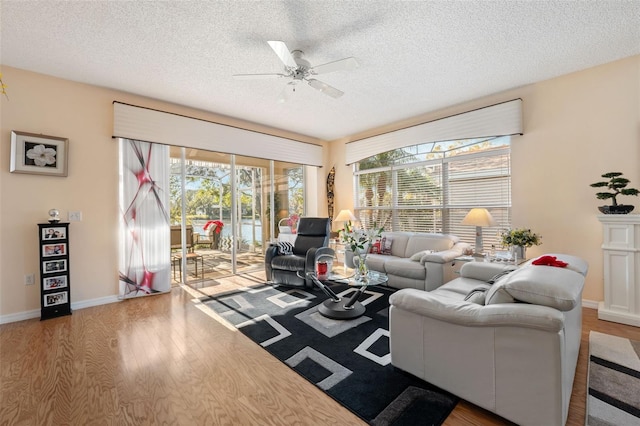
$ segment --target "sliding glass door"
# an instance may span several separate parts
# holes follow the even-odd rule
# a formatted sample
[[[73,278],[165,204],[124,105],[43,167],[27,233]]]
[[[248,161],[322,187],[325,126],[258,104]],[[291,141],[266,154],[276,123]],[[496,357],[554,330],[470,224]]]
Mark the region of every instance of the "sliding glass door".
[[[263,270],[265,247],[277,237],[278,222],[294,214],[302,215],[304,211],[304,186],[303,167],[299,165],[178,147],[171,147],[170,204],[170,220],[174,237],[172,244],[172,278],[174,283],[181,282],[208,285],[217,278],[233,274]],[[184,242],[186,254],[186,264],[179,261]],[[187,237],[182,241],[182,229]],[[272,210],[277,213],[272,219]]]

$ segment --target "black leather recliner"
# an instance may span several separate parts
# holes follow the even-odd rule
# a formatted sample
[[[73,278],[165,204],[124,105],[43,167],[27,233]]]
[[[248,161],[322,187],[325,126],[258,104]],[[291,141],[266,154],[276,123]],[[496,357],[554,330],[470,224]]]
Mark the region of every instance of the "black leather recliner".
[[[297,229],[297,236],[293,248],[293,254],[279,254],[279,247],[273,244],[267,248],[265,256],[265,269],[267,281],[277,284],[290,286],[311,288],[315,284],[307,277],[305,273],[314,271],[315,267],[317,249],[321,247],[328,247],[330,234],[330,218],[306,217],[301,217]]]

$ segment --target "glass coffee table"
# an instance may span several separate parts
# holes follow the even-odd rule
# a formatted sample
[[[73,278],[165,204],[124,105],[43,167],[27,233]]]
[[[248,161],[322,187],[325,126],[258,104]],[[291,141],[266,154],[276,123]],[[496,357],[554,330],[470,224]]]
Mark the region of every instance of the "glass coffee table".
[[[368,282],[357,281],[353,276],[349,277],[344,277],[333,274],[329,275],[325,281],[347,284],[354,287],[358,287],[357,291],[349,298],[343,298],[337,295],[322,281],[318,279],[315,272],[308,272],[307,275],[329,298],[318,306],[318,312],[322,315],[329,318],[344,320],[357,318],[363,315],[366,309],[358,300],[365,291],[367,287],[383,284],[387,282],[389,278],[384,274],[370,270]]]

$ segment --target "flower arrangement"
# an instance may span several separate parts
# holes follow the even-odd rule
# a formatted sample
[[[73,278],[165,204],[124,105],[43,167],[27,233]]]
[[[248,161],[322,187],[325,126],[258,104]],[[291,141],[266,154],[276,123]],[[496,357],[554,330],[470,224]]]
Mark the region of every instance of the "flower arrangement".
[[[366,258],[368,253],[368,249],[372,246],[372,243],[380,238],[384,228],[375,228],[367,230],[363,229],[356,229],[351,223],[351,221],[346,221],[344,228],[338,231],[341,238],[345,244],[357,258],[356,270],[357,268],[356,279],[357,281],[366,282],[368,281],[368,269],[366,265]]]
[[[520,228],[516,229],[506,230],[501,234],[502,240],[502,244],[505,246],[513,246],[530,247],[534,245],[538,245],[542,244],[541,240],[542,236],[533,232],[529,229],[525,228]]]
[[[364,230],[366,229],[356,229],[349,220],[345,224],[344,228],[338,231],[342,240],[348,248],[349,247],[354,254],[361,254],[365,252],[365,247],[369,247],[374,241],[381,237],[381,233],[385,230],[383,228]]]
[[[207,221],[203,227],[203,230],[206,231],[211,227],[214,226],[214,230],[218,235],[222,230],[225,224],[221,221],[217,220],[209,220],[211,221]]]

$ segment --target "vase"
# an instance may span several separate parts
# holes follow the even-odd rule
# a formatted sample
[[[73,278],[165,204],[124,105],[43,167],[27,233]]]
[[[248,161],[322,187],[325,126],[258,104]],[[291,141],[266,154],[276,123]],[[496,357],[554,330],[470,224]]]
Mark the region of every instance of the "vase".
[[[524,246],[512,246],[511,250],[512,252],[512,259],[513,259],[515,263],[517,263],[526,259],[526,247]]]
[[[357,261],[356,269],[354,278],[357,283],[367,283],[369,278],[369,270],[366,264],[367,252],[362,253],[358,252],[356,261]]]

